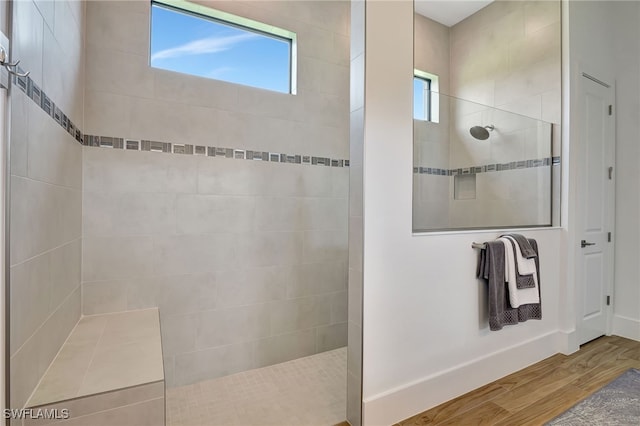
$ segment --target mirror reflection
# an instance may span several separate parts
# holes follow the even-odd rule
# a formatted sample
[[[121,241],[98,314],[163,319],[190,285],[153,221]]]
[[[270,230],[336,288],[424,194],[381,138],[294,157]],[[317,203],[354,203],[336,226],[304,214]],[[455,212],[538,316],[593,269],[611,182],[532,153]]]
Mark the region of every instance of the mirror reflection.
[[[547,226],[559,224],[559,205],[561,94],[561,58],[560,1],[492,1],[453,2],[416,0],[414,58],[414,153],[413,232],[463,229]]]

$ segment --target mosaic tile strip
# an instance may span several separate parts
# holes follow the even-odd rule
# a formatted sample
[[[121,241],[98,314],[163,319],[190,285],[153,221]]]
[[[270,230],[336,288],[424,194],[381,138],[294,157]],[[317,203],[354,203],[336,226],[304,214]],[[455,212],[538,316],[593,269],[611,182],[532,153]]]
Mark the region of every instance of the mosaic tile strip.
[[[94,147],[117,149],[133,150],[190,155],[198,155],[212,157],[219,157],[240,160],[244,160],[321,166],[342,168],[351,165],[348,159],[337,159],[296,154],[290,154],[262,151],[247,150],[224,147],[216,147],[200,145],[179,144],[167,142],[144,140],[139,141],[107,136],[84,135],[84,145]]]
[[[333,167],[349,167],[350,162],[346,159],[334,159],[326,157],[247,150],[224,147],[217,147],[146,140],[137,140],[107,136],[84,135],[78,127],[46,94],[29,76],[23,77],[12,75],[12,82],[45,112],[82,145],[93,147],[178,154],[179,155],[195,155],[245,160],[281,163],[315,165]],[[17,67],[20,74],[25,71]]]
[[[12,74],[12,83],[16,86],[23,92],[48,115],[53,119],[78,142],[83,144],[83,132],[71,120],[42,90],[29,76],[22,77]],[[19,67],[17,72],[24,73],[24,70]]]
[[[413,168],[413,174],[424,174],[445,176],[449,176],[484,173],[541,167],[553,165],[554,166],[560,165],[560,157],[547,157],[545,158],[524,160],[520,161],[515,161],[507,163],[499,163],[465,168],[449,169],[434,168],[418,166]]]

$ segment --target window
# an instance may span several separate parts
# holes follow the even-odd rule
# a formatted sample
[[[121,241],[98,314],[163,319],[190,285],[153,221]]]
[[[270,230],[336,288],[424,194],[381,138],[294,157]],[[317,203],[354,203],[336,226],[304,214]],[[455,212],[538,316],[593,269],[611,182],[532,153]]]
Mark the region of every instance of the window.
[[[438,83],[438,76],[419,70],[414,70],[413,90],[414,94],[414,119],[424,121],[439,122],[439,106]]]
[[[296,78],[296,35],[292,32],[199,5],[179,0],[152,1],[150,65],[157,68],[281,92],[295,94]]]

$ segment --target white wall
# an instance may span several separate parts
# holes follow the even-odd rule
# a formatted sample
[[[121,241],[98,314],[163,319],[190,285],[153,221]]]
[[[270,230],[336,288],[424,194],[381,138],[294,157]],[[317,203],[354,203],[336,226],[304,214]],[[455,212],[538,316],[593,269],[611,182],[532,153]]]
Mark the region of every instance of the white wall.
[[[567,338],[558,332],[561,306],[560,289],[563,279],[562,229],[528,230],[522,232],[538,240],[541,253],[543,319],[508,327],[498,332],[489,332],[486,317],[486,297],[484,283],[474,279],[478,252],[471,248],[471,243],[495,239],[497,232],[469,232],[413,236],[411,230],[412,200],[412,105],[413,31],[409,24],[413,18],[413,4],[407,1],[379,2],[367,2],[366,17],[366,57],[364,188],[364,237],[363,378],[364,424],[373,425],[393,423],[560,351]]]

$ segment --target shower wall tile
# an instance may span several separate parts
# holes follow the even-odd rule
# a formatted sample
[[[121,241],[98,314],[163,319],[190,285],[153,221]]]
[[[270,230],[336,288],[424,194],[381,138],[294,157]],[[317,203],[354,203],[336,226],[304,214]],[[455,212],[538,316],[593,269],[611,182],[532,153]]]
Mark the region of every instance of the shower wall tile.
[[[196,313],[216,308],[221,304],[217,301],[216,286],[216,275],[209,273],[200,273],[200,274],[188,273],[190,274],[162,276],[153,279],[157,293],[157,303],[164,315],[178,315]]]
[[[269,307],[270,324],[272,334],[279,335],[297,330],[308,329],[327,324],[331,322],[331,304],[321,296],[311,296],[304,298],[280,301],[271,303]]]
[[[269,310],[267,305],[255,305],[234,307],[200,312],[198,319],[196,341],[196,347],[200,349],[256,340],[270,335],[269,314]]]
[[[293,276],[286,281],[286,290],[288,298],[293,298],[344,291],[347,289],[347,262],[344,260],[336,262],[306,263],[296,266],[290,272]]]
[[[30,71],[30,76],[37,84],[41,85],[43,76],[42,69],[43,46],[44,40],[44,29],[45,23],[42,15],[33,1],[16,2],[14,10],[14,20],[22,25],[15,25],[15,34],[13,38],[13,48],[12,57],[20,57],[20,66],[24,69]]]
[[[153,248],[150,252],[154,253],[153,264],[154,274],[165,275],[190,274],[212,271],[234,265],[239,261],[237,237],[230,233],[212,234],[155,236]]]
[[[23,407],[44,373],[80,317],[81,302],[80,297],[80,289],[78,286],[38,329],[10,358],[11,372],[11,407]]]
[[[242,264],[249,267],[272,266],[283,266],[299,264],[303,261],[302,251],[303,247],[303,234],[299,232],[255,232],[249,233],[238,234],[233,237],[236,245],[236,259],[242,259]]]
[[[249,269],[241,267],[221,270],[215,273],[216,285],[216,299],[220,305],[229,307],[265,303],[275,301],[281,301],[287,299],[287,288],[295,283],[301,282],[303,277],[298,276],[296,267],[288,267],[268,266],[270,267],[253,268]]]
[[[150,276],[154,269],[155,260],[153,256],[154,242],[152,237],[133,237],[129,236],[91,237],[83,237],[83,282],[142,277]]]
[[[83,314],[88,315],[94,315],[127,310],[127,295],[126,282],[121,280],[110,281],[88,282],[83,283],[82,291],[83,301]]]
[[[331,325],[345,322],[349,172],[342,162],[323,166],[325,159],[348,159],[349,11],[348,2],[314,2],[302,5],[289,2],[216,2],[216,8],[298,32],[298,90],[296,95],[277,93],[151,68],[147,58],[148,34],[149,4],[142,2],[97,2],[87,2],[87,61],[84,129],[85,134],[247,150],[322,158],[318,165],[300,157],[301,164],[242,160],[196,155],[175,155],[89,147],[83,149],[83,281],[85,314],[159,306],[162,323],[166,381],[169,386],[192,383],[345,345],[347,336]],[[317,327],[325,327],[319,340]]]
[[[81,237],[81,194],[80,190],[45,183],[12,175],[11,189],[12,193],[11,214],[11,266],[76,239]]]
[[[173,359],[174,356],[181,353],[192,352],[196,350],[196,341],[198,320],[199,314],[185,314],[183,315],[166,315],[161,318],[162,343],[163,354],[165,360],[169,358]]]
[[[231,111],[238,110],[239,96],[238,92],[242,87],[212,80],[210,84],[203,84],[202,77],[187,75],[180,75],[179,79],[174,72],[159,69],[155,71],[155,82],[154,91],[156,99],[161,100],[180,103],[188,105],[212,108],[223,111]],[[254,101],[263,100],[257,94],[253,99]],[[246,90],[252,93],[251,89]],[[214,137],[217,135],[210,135]]]
[[[28,1],[15,2],[13,14],[14,29],[11,57],[20,60],[20,68],[30,72],[31,83],[37,86],[29,86],[27,91],[15,90],[11,97],[12,116],[10,134],[11,165],[10,192],[10,251],[11,339],[10,343],[12,388],[11,408],[22,407],[79,318],[81,310],[80,283],[81,279],[82,185],[82,147],[61,125],[70,119],[75,126],[83,127],[82,103],[84,96],[83,9],[64,1]],[[38,89],[46,92],[50,100],[63,110],[64,117],[58,122],[36,105]]]
[[[29,128],[29,119],[30,101],[24,92],[18,90],[14,90],[10,98],[11,106],[11,142],[10,171],[11,175],[27,177],[27,151]]]
[[[130,133],[132,101],[131,97],[123,95],[108,93],[99,93],[97,92],[86,96],[84,107],[85,119],[85,127],[93,129],[96,135],[125,135],[129,136]]]
[[[90,192],[97,192],[160,193],[194,193],[198,183],[197,158],[193,156],[170,156],[149,152],[136,152],[120,150],[98,149],[85,147],[83,154],[83,190]]]
[[[98,2],[87,10],[86,23],[92,30],[87,32],[86,42],[97,47],[107,48],[138,55],[147,55],[149,49],[148,14],[136,11],[132,8],[121,8],[102,2]]]
[[[154,75],[149,73],[148,57],[144,55],[137,55],[112,49],[108,49],[108,55],[106,49],[88,45],[86,52],[86,67],[87,76],[86,89],[90,91],[104,92],[132,96],[152,98],[154,90]],[[86,133],[91,133],[92,129],[86,129]],[[93,5],[86,8],[91,11]],[[88,31],[89,35],[93,31]]]
[[[219,377],[247,370],[253,368],[254,364],[252,356],[252,344],[247,342],[223,346],[192,352],[186,352],[175,356],[174,384],[178,386],[194,383],[203,380],[203,378],[212,378]]]
[[[271,337],[254,342],[253,348],[255,360],[254,367],[257,368],[275,364],[306,356],[312,355],[316,352],[316,329],[305,330]]]
[[[252,229],[252,223],[256,201],[251,197],[240,197],[209,195],[184,194],[177,196],[175,204],[177,232],[181,234],[196,234],[222,232],[242,232]]]
[[[34,102],[29,102],[28,112],[29,116],[28,145],[27,149],[29,153],[27,163],[28,177],[35,180],[72,188],[80,189],[82,184],[82,147],[59,125],[54,121],[38,106]]]
[[[346,230],[336,231],[322,230],[324,231],[309,231],[304,233],[304,238],[303,253],[305,262],[327,262],[338,261],[344,259],[347,253],[348,241],[348,233]]]
[[[89,192],[85,191],[83,195],[83,236],[116,236],[162,234],[175,234],[176,222],[176,194],[128,193],[115,193]]]
[[[316,343],[318,351],[322,352],[339,348],[344,346],[347,339],[347,322],[326,326],[318,327],[317,332]]]

